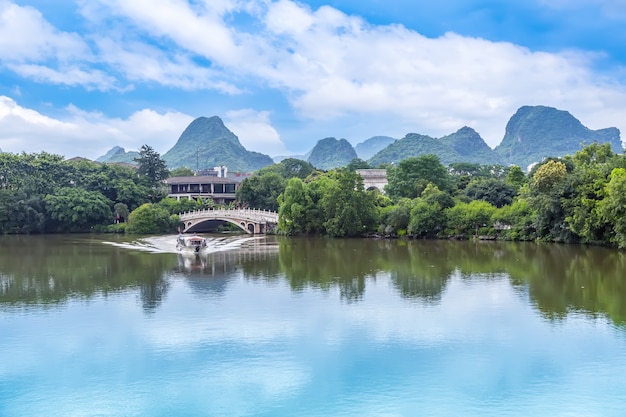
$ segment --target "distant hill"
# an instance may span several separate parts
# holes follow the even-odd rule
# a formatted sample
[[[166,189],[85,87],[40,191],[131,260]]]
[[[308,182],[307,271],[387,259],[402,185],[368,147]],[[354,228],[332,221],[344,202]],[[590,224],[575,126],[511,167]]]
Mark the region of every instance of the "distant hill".
[[[219,117],[215,116],[210,118],[200,117],[191,122],[189,126],[185,129],[174,146],[161,157],[170,169],[182,167],[187,167],[192,169],[203,170],[223,165],[227,166],[230,171],[252,172],[265,166],[273,164],[272,158],[267,155],[246,150],[241,144],[237,136],[227,128]]]
[[[337,139],[333,137],[328,137],[317,142],[317,143],[310,153],[308,160],[310,164],[319,169],[327,170],[339,167],[345,166],[351,161],[357,157],[356,152],[350,143],[345,139]]]
[[[137,163],[133,160],[139,157],[139,153],[136,151],[132,151],[126,152],[125,149],[119,146],[115,146],[106,153],[106,154],[96,159],[96,162],[109,163],[117,162],[121,162],[133,164]]]
[[[391,137],[385,136],[374,136],[360,143],[355,146],[355,150],[359,158],[363,160],[367,160],[386,147],[392,143],[396,141],[396,139]]]
[[[500,156],[505,163],[518,165],[524,169],[533,163],[542,161],[546,157],[561,157],[569,154],[573,154],[585,146],[594,142],[603,143],[609,142],[613,150],[619,153],[623,152],[619,129],[612,127],[599,130],[590,130],[568,112],[545,106],[523,106],[513,115],[507,124],[504,137],[501,143],[495,148],[495,152]]]
[[[459,154],[462,159],[460,162],[464,162],[487,165],[496,164],[502,164],[503,162],[499,156],[490,148],[479,134],[472,128],[465,126],[454,133],[438,139],[444,144],[450,147]]]
[[[438,139],[429,136],[412,133],[408,133],[405,137],[394,142],[376,154],[368,160],[369,164],[374,167],[384,163],[397,163],[406,158],[430,154],[434,154],[438,156],[443,165],[447,165],[451,163],[464,161],[463,157],[449,145]]]

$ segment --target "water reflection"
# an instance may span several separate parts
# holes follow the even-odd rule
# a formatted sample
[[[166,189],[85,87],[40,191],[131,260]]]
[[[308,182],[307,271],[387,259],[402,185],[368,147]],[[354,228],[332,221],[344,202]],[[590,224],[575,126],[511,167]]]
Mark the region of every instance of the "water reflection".
[[[493,279],[508,275],[511,284],[523,297],[528,297],[542,315],[551,320],[559,320],[574,311],[592,316],[605,315],[619,325],[626,325],[626,277],[626,254],[615,250],[591,247],[524,243],[372,240],[338,240],[314,238],[285,238],[271,237],[242,241],[237,247],[225,239],[225,250],[197,256],[172,253],[151,253],[103,244],[102,238],[88,236],[0,237],[0,307],[25,306],[38,307],[65,302],[68,298],[85,298],[138,289],[144,312],[155,312],[167,296],[171,279],[185,279],[194,293],[200,296],[224,294],[232,281],[240,279],[270,283],[287,282],[295,292],[310,288],[320,291],[338,289],[341,299],[350,304],[363,300],[368,284],[385,277],[403,298],[429,304],[438,304],[451,278],[458,275],[464,280]]]

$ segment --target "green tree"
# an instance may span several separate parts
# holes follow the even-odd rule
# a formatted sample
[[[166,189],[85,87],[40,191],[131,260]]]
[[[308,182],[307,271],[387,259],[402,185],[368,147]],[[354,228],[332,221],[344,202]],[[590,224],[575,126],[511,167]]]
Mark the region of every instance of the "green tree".
[[[288,235],[306,232],[316,232],[316,230],[310,230],[307,226],[307,215],[312,207],[312,201],[307,191],[305,184],[300,178],[296,177],[289,179],[284,193],[278,197],[279,207],[279,221],[278,228]]]
[[[498,226],[502,229],[500,233],[504,237],[510,240],[531,240],[535,238],[535,229],[533,223],[535,214],[526,200],[518,199],[511,204],[501,207],[494,211],[491,220],[494,224],[494,227]]]
[[[43,201],[40,196],[29,196],[23,191],[16,193],[0,188],[0,233],[7,234],[18,234],[41,233],[45,231],[45,206]]]
[[[611,238],[611,242],[615,244],[620,248],[626,248],[626,169],[622,168],[615,168],[611,173],[609,182],[605,187],[605,192],[606,196],[599,204],[599,212],[604,221],[612,225]]]
[[[516,194],[516,190],[511,186],[500,180],[493,178],[477,180],[475,180],[469,183],[464,192],[465,195],[471,199],[476,200],[484,200],[497,207],[500,207],[511,204]]]
[[[355,158],[350,161],[346,167],[349,171],[355,171],[358,169],[370,169],[371,167],[367,162],[359,158]]]
[[[506,177],[506,183],[511,186],[515,188],[516,192],[523,185],[527,182],[527,178],[522,169],[518,166],[515,165],[510,167],[508,173]]]
[[[376,220],[376,209],[374,203],[375,199],[374,195],[364,191],[363,180],[361,176],[346,169],[339,169],[334,172],[333,180],[324,191],[324,195],[320,201],[325,215],[324,227],[327,235],[335,237],[347,237],[358,236],[373,230]]]
[[[430,203],[424,199],[420,198],[413,208],[410,213],[410,223],[408,228],[409,232],[419,237],[433,237],[445,227],[446,221],[446,216],[442,208],[438,202]]]
[[[169,171],[164,160],[162,160],[159,154],[154,149],[147,145],[143,145],[139,151],[139,157],[133,160],[138,163],[138,174],[142,177],[146,178],[149,185],[153,188],[158,188],[169,175]]]
[[[387,171],[388,183],[386,187],[386,191],[389,196],[393,198],[407,197],[408,198],[415,198],[420,195],[429,183],[435,184],[440,190],[447,191],[451,189],[451,178],[446,168],[441,163],[439,159],[436,155],[429,154],[417,157],[413,157],[402,160],[397,167],[392,168]]]
[[[171,216],[168,211],[164,208],[151,203],[146,203],[131,212],[128,221],[127,232],[133,234],[155,234],[171,232],[176,227],[178,216],[175,215]]]
[[[111,202],[105,196],[98,192],[85,190],[80,188],[66,187],[57,190],[54,194],[50,194],[45,197],[46,210],[50,218],[54,222],[53,231],[73,232],[88,231],[94,225],[111,223],[112,219],[111,207]]]
[[[255,175],[249,178],[244,179],[241,184],[236,193],[236,197],[239,205],[258,209],[276,211],[279,209],[278,196],[284,192],[287,182],[279,175],[273,172],[269,172],[261,175]]]
[[[169,171],[169,176],[167,177],[179,177],[194,176],[195,172],[191,169],[187,167],[180,167]]]
[[[478,234],[478,230],[483,227],[487,227],[491,226],[491,218],[496,209],[493,205],[485,201],[479,200],[475,200],[469,203],[459,203],[453,207],[445,210],[447,218],[447,224],[452,230],[454,234]]]

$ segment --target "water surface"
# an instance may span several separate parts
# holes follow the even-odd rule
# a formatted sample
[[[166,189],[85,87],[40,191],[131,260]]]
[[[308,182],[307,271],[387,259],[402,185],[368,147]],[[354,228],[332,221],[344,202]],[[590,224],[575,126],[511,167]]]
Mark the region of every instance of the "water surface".
[[[614,250],[573,246],[478,242],[300,239],[210,235],[210,253],[197,257],[176,252],[174,235],[135,239],[106,236],[71,235],[38,237],[0,237],[0,416],[49,415],[72,416],[156,416],[185,415],[244,416],[623,416],[626,409],[626,255]]]

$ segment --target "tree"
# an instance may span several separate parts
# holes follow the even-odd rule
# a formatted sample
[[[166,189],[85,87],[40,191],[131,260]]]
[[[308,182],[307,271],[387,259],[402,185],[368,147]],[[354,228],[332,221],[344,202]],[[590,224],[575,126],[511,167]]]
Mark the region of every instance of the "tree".
[[[508,185],[502,181],[494,178],[476,180],[469,183],[464,192],[465,195],[474,200],[483,200],[488,202],[497,207],[500,207],[511,204],[516,194],[516,190],[512,186]]]
[[[164,179],[168,178],[169,174],[165,161],[161,159],[160,155],[149,146],[144,144],[139,151],[139,157],[133,160],[139,164],[138,174],[146,178],[150,186],[154,188],[158,188]]]
[[[56,223],[54,230],[74,232],[87,231],[94,225],[110,223],[112,219],[111,207],[111,202],[105,196],[98,192],[85,190],[80,188],[68,187],[64,187],[45,197],[45,201],[46,209],[51,220]]]
[[[154,234],[170,232],[175,226],[176,220],[178,216],[171,216],[166,209],[150,203],[146,203],[131,212],[128,221],[128,226],[126,230],[128,233],[137,234]]]
[[[195,172],[191,169],[187,167],[180,167],[170,171],[168,177],[177,177],[194,176]]]
[[[374,195],[364,191],[363,180],[361,176],[346,169],[339,169],[330,174],[333,179],[326,188],[320,201],[325,217],[324,227],[327,235],[335,237],[346,237],[359,236],[374,229],[376,218],[376,211],[374,203]]]
[[[479,228],[489,226],[491,218],[496,209],[493,205],[485,201],[475,200],[469,203],[460,203],[446,210],[447,220],[448,226],[452,228],[454,234],[467,234],[472,233],[477,234]]]
[[[509,171],[506,177],[506,183],[511,186],[513,186],[517,190],[528,181],[522,169],[518,166],[514,165],[509,168]]]
[[[249,178],[244,179],[241,184],[236,193],[237,200],[240,205],[258,209],[276,211],[279,209],[278,196],[285,191],[286,184],[286,180],[277,174],[272,172],[268,172],[261,175],[255,175]]]
[[[563,180],[567,174],[567,169],[565,164],[560,161],[549,160],[549,161],[537,168],[532,177],[531,185],[539,190],[543,192],[547,191]]]
[[[622,168],[616,168],[611,173],[609,182],[605,187],[605,192],[606,196],[599,204],[599,210],[600,214],[605,221],[612,225],[612,242],[616,244],[620,248],[626,248],[626,169]]]
[[[311,199],[307,192],[305,184],[300,178],[294,177],[289,180],[283,194],[278,197],[279,207],[279,220],[278,227],[288,235],[306,232],[316,232],[307,228],[307,214],[312,205]]]
[[[346,167],[349,171],[355,171],[358,169],[369,169],[371,168],[369,164],[365,161],[359,158],[355,158],[350,161]]]
[[[388,181],[386,188],[387,194],[393,198],[405,197],[410,198],[415,198],[420,195],[429,183],[435,184],[440,190],[447,191],[451,189],[451,180],[448,172],[436,155],[429,154],[417,157],[408,158],[401,161],[398,166],[387,171]]]
[[[410,213],[410,223],[408,229],[410,233],[420,237],[434,236],[445,226],[446,218],[445,214],[440,205],[436,202],[433,204],[429,203],[424,199],[420,198],[413,208]]]

